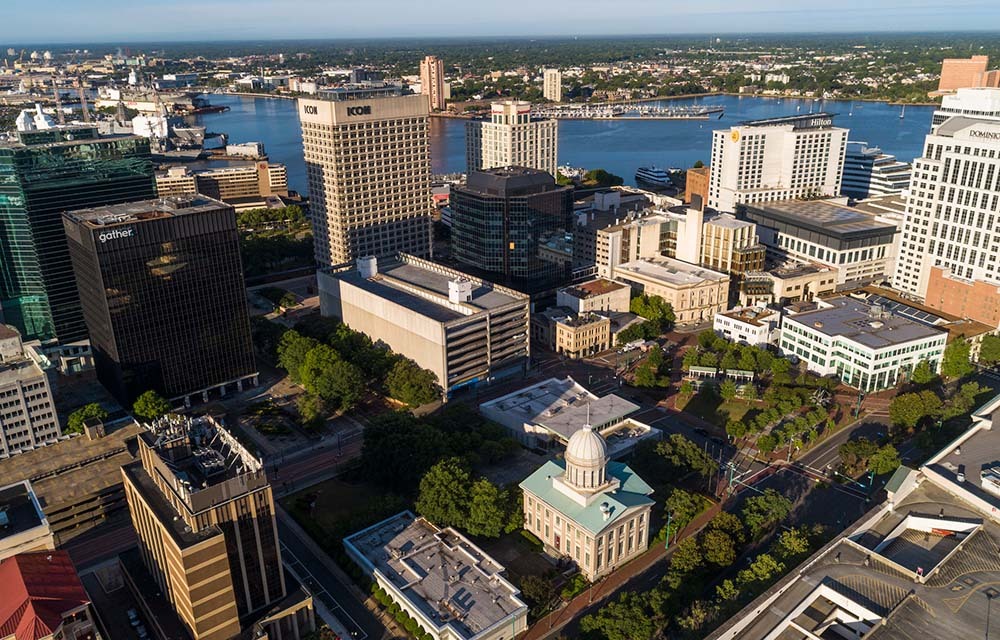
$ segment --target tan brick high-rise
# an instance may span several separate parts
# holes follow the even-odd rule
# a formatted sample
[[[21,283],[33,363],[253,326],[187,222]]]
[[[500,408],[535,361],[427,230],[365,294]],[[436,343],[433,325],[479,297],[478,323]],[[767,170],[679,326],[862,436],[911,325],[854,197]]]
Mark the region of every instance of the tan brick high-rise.
[[[298,104],[309,188],[316,260],[322,266],[347,264],[363,256],[390,256],[400,252],[426,257],[430,252],[431,207],[428,97],[421,95],[400,95],[368,98],[364,92],[353,95],[331,93],[330,99],[300,99]]]
[[[446,94],[443,61],[435,56],[427,56],[420,62],[421,94],[428,96],[431,110],[436,111],[444,110],[446,106]]]

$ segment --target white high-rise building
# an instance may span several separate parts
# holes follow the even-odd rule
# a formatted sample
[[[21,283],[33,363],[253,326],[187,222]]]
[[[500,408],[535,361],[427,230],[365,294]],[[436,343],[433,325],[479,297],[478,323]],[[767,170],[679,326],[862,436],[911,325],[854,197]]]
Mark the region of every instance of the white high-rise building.
[[[557,120],[532,120],[530,102],[509,100],[492,104],[490,121],[471,121],[467,123],[466,135],[467,147],[467,169],[471,172],[494,168],[515,166],[541,170],[555,176],[557,168],[558,125]]]
[[[556,69],[545,69],[543,76],[543,95],[545,99],[558,103],[562,101],[562,75],[560,70]]]
[[[390,256],[400,252],[426,257],[430,251],[431,205],[428,97],[421,95],[386,95],[381,89],[319,91],[325,99],[299,99],[299,111],[311,206],[316,261],[322,266],[342,265],[364,256]]]
[[[945,96],[940,114],[958,114],[932,125],[932,131],[926,138],[923,156],[915,160],[904,220],[899,256],[893,280],[893,287],[922,299],[926,296],[931,267],[937,266],[964,280],[1000,284],[998,257],[1000,253],[1000,89],[962,89],[954,96]]]
[[[713,136],[708,206],[724,212],[735,212],[735,204],[823,196],[839,196],[848,134],[848,130],[833,126],[833,116],[827,112],[803,115],[745,122],[728,129],[714,131]]]

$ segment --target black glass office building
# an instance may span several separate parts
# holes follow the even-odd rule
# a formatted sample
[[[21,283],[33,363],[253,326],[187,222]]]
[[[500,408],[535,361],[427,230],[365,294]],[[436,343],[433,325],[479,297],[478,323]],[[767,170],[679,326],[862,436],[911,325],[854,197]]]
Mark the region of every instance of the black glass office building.
[[[157,195],[148,139],[136,136],[99,137],[96,127],[85,125],[21,132],[15,142],[0,142],[0,302],[5,323],[16,326],[26,340],[57,341],[63,344],[85,339],[87,335],[62,223],[62,213],[71,210],[152,198]]]
[[[170,198],[64,213],[65,228],[99,381],[127,407],[144,391],[150,388],[169,398],[187,398],[193,394],[226,393],[256,379],[238,231],[232,206],[201,196],[190,198]]]
[[[557,185],[551,174],[533,169],[509,167],[470,173],[465,186],[453,188],[450,199],[452,211],[452,254],[456,260],[483,277],[527,293],[537,293],[558,286],[568,280],[571,273],[571,251],[563,256],[554,247],[572,230],[573,188]]]

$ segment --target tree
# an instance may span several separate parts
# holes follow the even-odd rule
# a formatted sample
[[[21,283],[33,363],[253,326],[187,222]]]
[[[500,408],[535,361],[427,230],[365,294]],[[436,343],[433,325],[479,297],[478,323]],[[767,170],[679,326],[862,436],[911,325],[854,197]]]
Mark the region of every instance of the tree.
[[[743,521],[749,529],[752,539],[757,539],[764,533],[787,517],[791,511],[793,503],[773,489],[766,489],[762,494],[753,496],[747,499],[741,511],[741,516]]]
[[[881,475],[890,473],[894,471],[901,465],[901,461],[898,452],[895,447],[890,444],[886,444],[880,448],[868,460],[869,469],[877,475]]]
[[[783,531],[780,535],[777,541],[773,544],[772,549],[778,560],[785,562],[805,556],[811,548],[809,538],[806,531],[800,528],[794,528]]]
[[[465,525],[465,529],[469,534],[493,538],[499,537],[506,527],[509,520],[507,512],[508,501],[506,493],[485,478],[481,478],[472,483],[469,501],[469,512]]]
[[[361,471],[365,478],[383,487],[408,495],[412,495],[426,471],[446,453],[448,446],[443,433],[438,429],[406,412],[391,412],[374,418],[365,428],[361,459]]]
[[[870,458],[877,453],[879,449],[878,444],[866,438],[862,437],[857,439],[846,442],[838,447],[838,453],[841,459],[843,468],[845,475],[854,477],[868,469]]]
[[[640,595],[633,592],[625,592],[615,601],[608,603],[595,613],[583,617],[580,622],[580,629],[589,636],[595,636],[608,640],[649,640],[655,636],[657,628],[645,600],[645,595]]]
[[[656,450],[671,466],[677,469],[688,469],[697,473],[706,479],[717,471],[717,464],[709,454],[689,439],[680,434],[671,434],[667,439],[658,443]]]
[[[705,166],[703,162],[704,161],[698,160],[693,164],[693,168],[698,169],[702,168]]]
[[[991,333],[983,338],[980,348],[979,361],[988,365],[992,365],[1000,362],[1000,336]]]
[[[630,311],[646,319],[654,324],[658,334],[667,329],[673,324],[676,318],[672,306],[661,297],[656,295],[641,294],[631,299],[630,304]]]
[[[327,406],[325,401],[317,395],[307,392],[300,395],[296,400],[296,407],[298,411],[300,419],[300,423],[306,428],[315,429],[319,428],[323,424],[327,411]]]
[[[740,439],[746,436],[748,432],[748,426],[741,421],[737,420],[729,420],[726,425],[726,433],[734,440]]]
[[[890,419],[894,425],[901,426],[911,430],[925,417],[924,403],[920,395],[915,393],[907,393],[895,397],[891,402],[889,408],[889,413]]]
[[[924,385],[933,382],[936,376],[928,360],[924,359],[919,362],[915,367],[911,375],[911,379],[915,384]]]
[[[773,358],[771,364],[770,371],[775,375],[788,374],[791,369],[791,362],[785,358]]]
[[[420,481],[418,498],[414,504],[417,512],[438,526],[465,528],[468,518],[471,490],[471,480],[470,475],[461,459],[453,457],[442,460],[430,468]]]
[[[738,544],[742,544],[745,540],[745,529],[738,517],[731,513],[723,511],[712,518],[707,526],[708,530],[717,530],[725,533]]]
[[[736,397],[738,390],[736,384],[732,380],[727,378],[722,383],[720,386],[720,395],[722,399],[728,401],[733,399]]]
[[[944,377],[954,379],[961,378],[966,376],[973,372],[974,368],[971,362],[971,347],[968,341],[962,338],[958,338],[947,345],[942,356],[941,368],[941,372]]]
[[[364,377],[358,368],[342,359],[333,348],[320,343],[308,352],[300,369],[301,382],[309,392],[315,394],[331,405],[347,411],[354,406],[361,397],[365,389]]]
[[[765,584],[775,577],[781,574],[784,569],[784,565],[768,554],[761,554],[757,556],[748,569],[741,570],[737,575],[737,584],[741,586],[747,586]]]
[[[678,488],[672,490],[665,503],[665,510],[671,514],[672,525],[677,529],[681,528],[691,521],[701,510],[701,503],[697,495]]]
[[[609,187],[623,185],[624,181],[622,177],[612,174],[603,169],[596,169],[585,172],[583,179],[583,184],[588,187]]]
[[[82,433],[84,429],[84,422],[91,419],[103,420],[107,418],[109,414],[99,403],[90,403],[73,411],[68,417],[65,433]]]
[[[555,599],[556,591],[552,581],[537,575],[529,574],[522,579],[520,584],[521,592],[531,607],[531,610],[536,617],[544,612],[549,604]]]
[[[662,375],[665,363],[662,350],[658,348],[653,348],[644,362],[636,369],[634,381],[635,385],[641,387],[646,387],[665,386],[669,385],[669,377]]]
[[[699,333],[697,338],[699,347],[703,350],[712,350],[714,347],[717,336],[712,329],[705,329]]]
[[[149,421],[154,420],[164,415],[170,411],[172,407],[169,402],[153,390],[148,390],[137,398],[133,405],[132,410],[133,414],[138,417]]]
[[[670,569],[683,574],[687,574],[692,572],[704,564],[704,560],[696,540],[694,537],[688,537],[675,546],[670,563]]]
[[[405,403],[411,407],[415,407],[430,403],[441,397],[441,390],[434,373],[426,369],[422,369],[413,361],[408,358],[400,357],[389,372],[386,378],[386,386],[390,396]]]
[[[693,366],[698,366],[700,361],[700,354],[697,348],[689,348],[684,354],[682,358],[682,369],[688,370]]]
[[[295,330],[289,330],[282,335],[278,343],[277,352],[279,366],[285,369],[292,381],[296,383],[301,382],[300,371],[308,353],[320,343],[316,340],[306,337]]]
[[[767,454],[771,453],[776,449],[779,442],[777,437],[772,434],[765,434],[758,437],[756,443],[757,448],[763,453]]]
[[[716,529],[712,529],[705,532],[701,537],[701,547],[705,560],[720,567],[732,564],[736,558],[736,549],[734,541],[729,535],[722,531]]]
[[[688,380],[684,380],[681,384],[679,388],[679,393],[683,396],[687,397],[691,396],[694,392],[693,384]]]

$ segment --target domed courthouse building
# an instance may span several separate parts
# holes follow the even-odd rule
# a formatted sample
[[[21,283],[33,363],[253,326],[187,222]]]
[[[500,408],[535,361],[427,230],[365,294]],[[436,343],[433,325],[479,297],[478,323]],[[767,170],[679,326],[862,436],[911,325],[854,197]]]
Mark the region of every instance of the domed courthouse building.
[[[585,577],[592,582],[645,551],[648,543],[650,514],[653,501],[650,496],[654,491],[628,465],[610,460],[606,442],[589,424],[570,436],[563,461],[549,461],[522,482],[525,528],[544,542],[545,552],[557,558],[568,558],[576,563]]]

